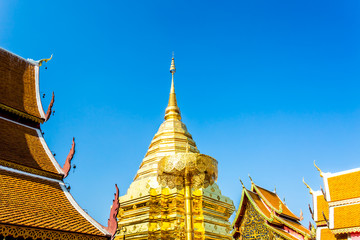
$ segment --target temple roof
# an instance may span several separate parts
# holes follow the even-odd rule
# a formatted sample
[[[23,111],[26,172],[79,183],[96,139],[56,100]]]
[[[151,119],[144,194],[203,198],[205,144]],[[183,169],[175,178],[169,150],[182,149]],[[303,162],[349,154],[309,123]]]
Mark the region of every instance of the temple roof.
[[[4,223],[14,225],[62,231],[77,233],[87,234],[105,237],[107,233],[102,227],[93,220],[79,207],[65,188],[64,183],[60,181],[44,178],[40,178],[35,175],[18,173],[0,168],[0,187],[1,191],[0,212],[0,223]]]
[[[316,191],[318,192],[314,192],[313,197],[314,211],[314,220],[318,226],[326,225],[326,220],[325,222],[324,215],[325,215],[327,221],[329,218],[329,207],[324,195],[323,195],[321,191]]]
[[[285,229],[290,229],[297,234],[304,236],[310,236],[310,231],[299,223],[299,218],[294,215],[279,198],[276,193],[271,192],[252,183],[252,191],[248,190],[243,186],[243,190],[240,204],[233,223],[234,229],[240,226],[243,219],[247,204],[247,202],[250,202],[254,208],[258,211],[258,213],[264,217],[266,226],[281,235],[287,239],[299,239],[294,236],[288,231]],[[282,204],[282,208],[274,207],[277,202],[279,207],[279,200]],[[281,213],[285,211],[285,207],[287,210],[285,215]],[[287,216],[292,215],[294,216]]]
[[[337,239],[333,233],[332,234],[331,230],[326,227],[318,227],[317,230],[317,234],[316,239],[322,240],[320,239],[329,240],[337,240]]]
[[[1,134],[0,141],[0,165],[6,166],[27,172],[34,173],[53,178],[61,179],[63,174],[62,169],[54,158],[47,146],[39,129],[34,128],[17,123],[0,117],[0,130]]]
[[[314,162],[314,164],[324,181],[324,190],[318,191],[314,191],[305,183],[309,189],[313,199],[313,204],[314,210],[313,217],[318,227],[317,230],[317,238],[322,239],[335,239],[334,234],[339,234],[355,232],[360,233],[360,221],[359,217],[360,213],[360,168],[334,173],[324,173]]]
[[[276,193],[269,191],[265,189],[254,184],[252,186],[252,190],[261,196],[261,197],[269,206],[280,214],[292,218],[296,220],[299,220],[299,217],[292,213],[286,205],[279,197]],[[281,210],[280,208],[281,205]]]
[[[356,228],[357,228],[357,231],[360,231],[360,203],[356,203],[358,204],[345,205],[341,206],[335,206],[330,208],[332,212],[333,210],[333,215],[334,216],[329,219],[330,225],[331,230],[344,229],[342,232],[350,232],[352,231],[347,231],[347,229]],[[342,231],[337,231],[338,234]]]
[[[39,84],[38,80],[39,74],[39,68],[36,62],[31,62],[13,54],[1,48],[0,49],[0,87],[1,91],[0,98],[0,109],[14,113],[18,115],[32,120],[38,122],[43,122],[45,118],[45,115],[41,104],[39,90]]]
[[[172,78],[168,105],[165,111],[165,121],[162,123],[154,137],[136,175],[135,180],[148,177],[149,176],[156,176],[157,170],[157,164],[163,156],[170,155],[181,152],[186,152],[187,148],[189,152],[199,153],[196,144],[191,135],[188,131],[185,124],[181,120],[181,114],[177,102],[174,83],[175,63],[173,57],[171,64],[171,68]]]
[[[332,202],[337,201],[360,197],[360,168],[354,169],[337,173],[324,173],[323,180],[324,178],[324,185],[327,186],[328,200]]]
[[[2,91],[0,95],[0,205],[0,236],[10,236],[14,238],[49,239],[110,239],[110,233],[88,215],[74,200],[63,182],[64,172],[47,146],[40,129],[40,124],[45,120],[39,95],[38,80],[39,62],[25,60],[3,49],[0,49],[0,87]]]

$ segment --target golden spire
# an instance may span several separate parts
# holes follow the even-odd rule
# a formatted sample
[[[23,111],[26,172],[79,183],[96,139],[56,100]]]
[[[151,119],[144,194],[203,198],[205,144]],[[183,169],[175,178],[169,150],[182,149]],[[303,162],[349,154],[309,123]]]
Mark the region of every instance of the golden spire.
[[[165,112],[165,120],[172,119],[182,120],[181,119],[181,117],[179,107],[178,108],[177,103],[174,85],[174,75],[176,71],[175,63],[174,61],[174,57],[172,57],[171,65],[170,70],[171,75],[172,73],[172,80],[170,94],[168,105]]]

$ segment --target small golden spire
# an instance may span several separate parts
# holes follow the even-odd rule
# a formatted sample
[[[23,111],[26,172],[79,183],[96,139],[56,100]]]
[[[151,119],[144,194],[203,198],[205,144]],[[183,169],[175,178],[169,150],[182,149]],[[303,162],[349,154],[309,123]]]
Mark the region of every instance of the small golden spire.
[[[172,81],[171,85],[170,94],[168,105],[165,112],[165,120],[172,119],[182,120],[181,119],[180,111],[177,104],[174,83],[174,74],[176,71],[176,70],[174,58],[173,56],[172,58],[170,70],[171,75],[172,73]]]
[[[244,189],[245,187],[240,177],[239,179],[241,184]]]
[[[249,173],[248,176],[250,179],[252,186],[254,183]]]
[[[315,159],[314,161],[314,165],[320,173],[320,176],[323,177],[323,173],[319,167],[315,164]]]

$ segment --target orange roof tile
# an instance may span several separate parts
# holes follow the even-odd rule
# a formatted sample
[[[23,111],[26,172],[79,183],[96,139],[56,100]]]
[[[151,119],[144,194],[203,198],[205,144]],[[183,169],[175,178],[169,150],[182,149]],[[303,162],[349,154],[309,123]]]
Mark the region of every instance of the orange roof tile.
[[[60,182],[47,180],[3,170],[0,169],[0,223],[5,224],[9,224],[20,225],[26,227],[31,227],[70,232],[100,236],[107,236],[85,218],[72,204],[60,186]]]
[[[27,61],[5,50],[0,48],[0,87],[1,91],[0,98],[0,104],[2,108],[5,106],[33,116],[38,118],[42,118],[41,117],[38,107],[36,95],[36,91],[35,66],[31,64]]]
[[[346,228],[359,227],[360,225],[360,204],[351,204],[353,205],[349,205],[332,207],[334,211],[334,218],[333,216],[334,225],[332,229]],[[332,219],[329,220],[332,221]]]
[[[317,224],[318,225],[322,225],[326,224],[325,220],[322,213],[324,212],[326,218],[329,220],[329,207],[327,202],[322,194],[321,195],[313,196],[316,197],[316,209],[313,210],[316,211],[317,214],[317,218],[315,220]]]
[[[31,172],[31,169],[40,170],[40,172],[32,172],[36,174],[45,175],[41,172],[47,173],[51,173],[58,176],[57,178],[61,178],[61,176],[50,159],[43,146],[40,140],[37,130],[32,128],[23,126],[10,121],[6,120],[0,118],[0,165],[8,165],[1,162],[4,161],[8,163],[12,163],[17,164],[8,167],[16,168],[23,171]],[[19,169],[19,167],[27,167],[23,168]]]
[[[255,190],[263,200],[264,201],[268,204],[270,204],[270,206],[278,211],[280,210],[279,207],[281,201],[283,211],[282,212],[281,214],[293,218],[297,220],[299,220],[299,218],[289,210],[287,206],[283,203],[276,193],[274,193],[258,186],[257,185],[253,185],[255,186]]]
[[[317,230],[320,231],[320,239],[317,240],[337,240],[337,239],[333,233],[326,227],[327,228],[322,228]]]
[[[360,197],[360,170],[355,171],[339,175],[335,174],[331,174],[327,179],[330,197],[330,201],[338,201],[352,198],[356,198]],[[334,176],[331,175],[336,175]]]

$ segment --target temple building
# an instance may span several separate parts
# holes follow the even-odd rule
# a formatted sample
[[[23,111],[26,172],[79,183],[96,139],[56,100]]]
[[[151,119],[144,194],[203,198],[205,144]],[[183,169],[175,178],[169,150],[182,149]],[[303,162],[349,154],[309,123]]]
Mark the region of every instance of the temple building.
[[[233,224],[233,230],[232,234],[234,239],[242,240],[249,239],[253,240],[257,239],[268,240],[282,239],[291,240],[305,240],[314,239],[311,233],[308,229],[301,225],[302,216],[299,217],[294,214],[279,197],[275,192],[269,191],[255,184],[251,180],[251,190],[247,190],[243,184],[241,199]]]
[[[319,175],[323,178],[324,190],[321,186],[321,190],[314,191],[304,182],[309,189],[312,196],[313,205],[312,216],[316,224],[316,240],[334,240],[339,239],[356,240],[360,240],[360,168],[334,173],[324,173],[314,164],[321,174]]]
[[[0,48],[0,177],[0,239],[10,240],[15,239],[51,239],[101,239],[105,240],[111,238],[110,232],[87,214],[75,201],[65,185],[64,180],[70,170],[72,158],[75,152],[75,143],[74,140],[69,155],[63,167],[60,166],[49,149],[39,126],[51,117],[51,108],[54,102],[54,94],[46,114],[42,107],[39,89],[39,69],[42,63],[48,59],[38,61],[26,60],[12,53]]]
[[[176,98],[174,84],[175,63],[173,58],[171,64],[172,79],[169,102],[165,112],[165,119],[155,135],[130,187],[125,195],[120,197],[120,207],[118,217],[118,232],[116,239],[150,239],[231,239],[231,226],[228,219],[234,211],[234,206],[232,200],[222,195],[218,185],[214,182],[217,177],[217,161],[209,156],[200,153],[191,135],[182,121]]]

